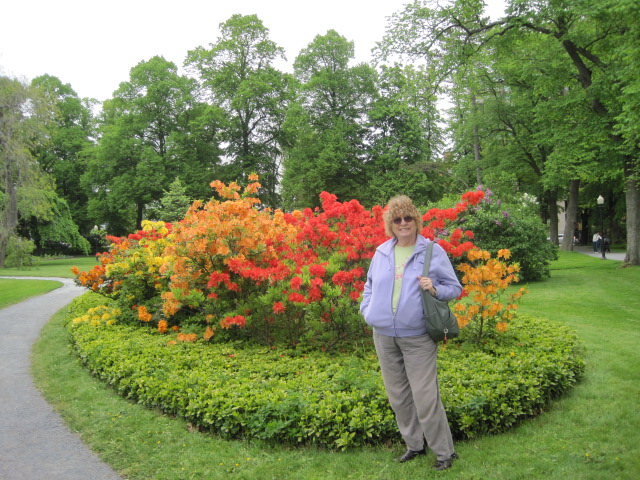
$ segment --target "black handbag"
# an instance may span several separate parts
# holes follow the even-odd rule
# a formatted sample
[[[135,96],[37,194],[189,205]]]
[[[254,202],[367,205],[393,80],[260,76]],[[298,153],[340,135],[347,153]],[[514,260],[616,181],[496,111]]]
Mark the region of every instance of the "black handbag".
[[[442,341],[446,344],[447,340],[459,336],[459,328],[456,317],[450,309],[448,302],[437,299],[427,291],[421,289],[421,293],[425,322],[426,320],[427,332],[436,343]],[[433,247],[433,242],[429,242],[425,254],[423,276],[428,277]]]

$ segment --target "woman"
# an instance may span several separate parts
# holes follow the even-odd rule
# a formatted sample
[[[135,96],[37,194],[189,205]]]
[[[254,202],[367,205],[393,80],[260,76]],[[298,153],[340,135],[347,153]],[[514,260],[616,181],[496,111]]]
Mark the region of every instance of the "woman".
[[[383,216],[386,233],[392,238],[379,246],[371,262],[360,308],[365,320],[374,330],[373,337],[388,398],[395,413],[398,426],[407,448],[406,452],[399,460],[404,463],[426,453],[424,440],[438,458],[433,467],[437,470],[449,469],[456,456],[445,410],[440,399],[437,376],[437,344],[427,335],[421,299],[421,289],[440,299],[448,300],[458,297],[462,289],[445,251],[434,243],[428,277],[422,277],[427,239],[418,233],[421,218],[417,209],[407,196],[398,196],[390,200]]]

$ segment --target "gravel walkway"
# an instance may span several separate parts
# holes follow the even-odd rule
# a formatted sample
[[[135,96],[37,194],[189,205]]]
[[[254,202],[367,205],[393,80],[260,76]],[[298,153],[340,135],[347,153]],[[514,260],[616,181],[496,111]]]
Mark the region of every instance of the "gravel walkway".
[[[62,282],[63,286],[48,293],[0,310],[0,480],[121,480],[119,476],[84,445],[78,436],[67,428],[60,417],[44,399],[33,383],[30,373],[30,358],[32,346],[38,337],[41,329],[53,314],[86,290],[77,286],[69,279],[38,277]]]

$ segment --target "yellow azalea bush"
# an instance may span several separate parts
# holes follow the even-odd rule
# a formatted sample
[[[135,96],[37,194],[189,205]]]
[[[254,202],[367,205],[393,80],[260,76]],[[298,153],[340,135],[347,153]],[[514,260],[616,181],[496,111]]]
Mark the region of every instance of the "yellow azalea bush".
[[[92,326],[97,326],[112,325],[116,324],[122,312],[119,308],[104,305],[100,305],[89,309],[86,314],[76,317],[72,319],[72,324],[88,324]]]

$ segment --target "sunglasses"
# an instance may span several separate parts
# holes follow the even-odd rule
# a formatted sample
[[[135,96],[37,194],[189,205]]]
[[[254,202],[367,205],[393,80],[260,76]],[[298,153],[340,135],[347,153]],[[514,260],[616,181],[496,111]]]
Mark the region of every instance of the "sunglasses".
[[[405,222],[405,223],[409,223],[415,219],[411,216],[403,216],[405,217],[401,217],[395,218],[393,219],[393,223],[397,225],[401,224],[402,220],[406,221]]]

